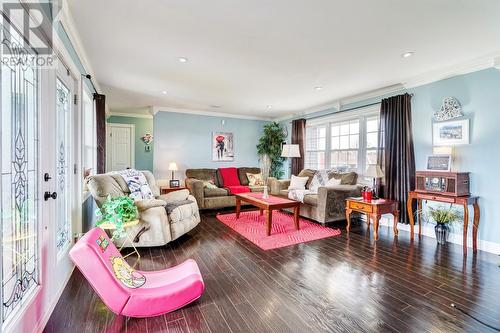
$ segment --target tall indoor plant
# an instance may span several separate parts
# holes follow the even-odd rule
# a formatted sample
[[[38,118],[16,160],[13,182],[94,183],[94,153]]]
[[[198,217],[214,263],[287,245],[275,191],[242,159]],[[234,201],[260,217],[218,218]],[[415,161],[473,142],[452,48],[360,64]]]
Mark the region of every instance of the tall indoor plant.
[[[432,207],[428,207],[427,216],[436,223],[435,230],[436,239],[439,244],[444,244],[447,242],[449,233],[449,226],[450,224],[460,220],[462,216],[458,210],[454,208],[450,204],[449,208],[442,206]]]
[[[280,178],[284,175],[283,166],[284,158],[281,157],[282,143],[285,141],[286,137],[283,126],[277,122],[273,122],[265,125],[263,130],[263,134],[259,140],[257,146],[258,156],[268,155],[271,163],[270,168],[269,176],[273,177]]]

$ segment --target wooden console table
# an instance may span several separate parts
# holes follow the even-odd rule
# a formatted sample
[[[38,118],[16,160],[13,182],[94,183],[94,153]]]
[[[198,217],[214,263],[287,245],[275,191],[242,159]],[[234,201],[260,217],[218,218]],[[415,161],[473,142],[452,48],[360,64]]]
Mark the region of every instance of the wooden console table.
[[[421,192],[410,191],[407,204],[407,208],[409,217],[412,240],[414,236],[414,223],[413,200],[417,200],[418,211],[419,235],[421,235],[422,223],[422,218],[421,214],[422,210],[422,200],[440,202],[444,203],[455,204],[463,206],[464,211],[463,234],[463,243],[464,251],[467,251],[467,237],[469,214],[468,206],[472,205],[474,210],[473,233],[473,250],[477,251],[477,235],[480,219],[480,211],[478,203],[479,196],[464,196],[456,197],[437,194],[419,193]]]
[[[399,217],[399,202],[397,201],[385,199],[376,199],[369,201],[365,201],[359,198],[346,198],[346,208],[347,232],[349,232],[351,223],[350,214],[354,211],[365,214],[366,215],[368,227],[370,226],[370,220],[373,219],[374,223],[374,240],[378,240],[378,228],[381,215],[386,214],[393,214],[394,218],[394,223],[393,227],[394,235],[397,236],[398,232],[397,226]]]

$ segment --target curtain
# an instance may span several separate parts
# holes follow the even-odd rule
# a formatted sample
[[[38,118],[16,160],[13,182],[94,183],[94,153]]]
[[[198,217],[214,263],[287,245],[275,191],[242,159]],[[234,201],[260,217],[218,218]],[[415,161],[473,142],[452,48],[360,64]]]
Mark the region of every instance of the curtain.
[[[106,155],[105,157],[106,149],[106,125],[105,102],[107,96],[95,93],[94,95],[96,118],[96,126],[97,148],[97,173],[100,174],[105,172],[105,167]]]
[[[415,162],[412,132],[411,105],[411,95],[405,94],[386,98],[381,101],[380,118],[380,129],[381,131],[379,147],[383,147],[378,154],[378,163],[384,171],[385,176],[384,180],[380,186],[380,196],[385,198],[399,201],[400,222],[404,223],[408,223],[408,217],[406,205],[408,197],[408,192],[414,190],[415,186]]]
[[[306,119],[298,119],[292,121],[292,131],[291,144],[298,144],[300,152],[300,157],[295,158],[291,158],[292,167],[291,171],[293,175],[298,175],[304,168],[304,164],[305,158],[304,160],[305,144],[305,137]]]

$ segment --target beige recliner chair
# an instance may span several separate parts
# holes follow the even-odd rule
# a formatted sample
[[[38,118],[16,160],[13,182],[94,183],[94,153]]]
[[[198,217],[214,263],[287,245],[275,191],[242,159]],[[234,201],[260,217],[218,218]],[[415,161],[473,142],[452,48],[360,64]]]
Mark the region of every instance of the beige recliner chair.
[[[149,171],[141,171],[146,178],[155,198],[153,199],[136,200],[135,203],[138,208],[140,223],[125,230],[133,240],[139,232],[145,226],[150,228],[139,236],[139,242],[134,242],[135,247],[162,246],[178,238],[193,229],[200,221],[200,216],[196,199],[190,194],[188,190],[181,190],[161,195],[153,174]],[[118,173],[109,173],[96,175],[88,178],[87,185],[94,199],[99,207],[104,203],[109,195],[113,197],[122,196],[128,196],[130,192],[126,182]],[[168,216],[165,208],[165,204],[189,199],[192,203],[176,207]],[[129,242],[125,242],[125,237],[115,241],[118,246],[131,246]]]

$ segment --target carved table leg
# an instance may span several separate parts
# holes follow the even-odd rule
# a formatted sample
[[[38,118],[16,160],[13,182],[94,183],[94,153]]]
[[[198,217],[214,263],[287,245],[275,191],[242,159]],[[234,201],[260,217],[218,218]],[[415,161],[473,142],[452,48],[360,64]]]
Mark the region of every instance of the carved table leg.
[[[410,193],[407,204],[407,209],[410,226],[410,238],[413,239],[414,237],[414,217],[412,201],[413,203],[413,197]]]
[[[469,218],[468,205],[466,202],[463,206],[464,212],[463,231],[463,245],[464,253],[467,252],[467,245],[468,223]]]
[[[479,226],[480,218],[480,209],[477,201],[475,201],[473,205],[474,211],[473,239],[473,251],[477,251],[477,235]]]
[[[399,221],[399,210],[395,210],[393,214],[394,216],[394,221],[393,226],[394,236],[398,236],[398,230],[397,226]]]
[[[366,215],[367,225],[369,229],[371,221],[370,217],[370,214],[368,213],[364,214]]]
[[[241,200],[238,198],[236,198],[236,219],[239,219],[240,215],[241,205]]]
[[[351,222],[350,215],[352,211],[351,209],[347,208],[346,207],[346,211],[345,215],[346,213],[347,227],[347,232],[351,231],[350,230],[350,228]]]
[[[269,236],[270,236],[271,232],[272,220],[272,211],[273,210],[269,209],[265,211],[266,215],[266,235]]]
[[[421,236],[422,228],[422,201],[421,199],[417,199],[417,213],[418,217],[419,231],[419,237]]]
[[[378,234],[379,220],[381,216],[377,214],[372,216],[374,221],[374,227],[373,225],[374,233],[374,240],[378,240]]]

